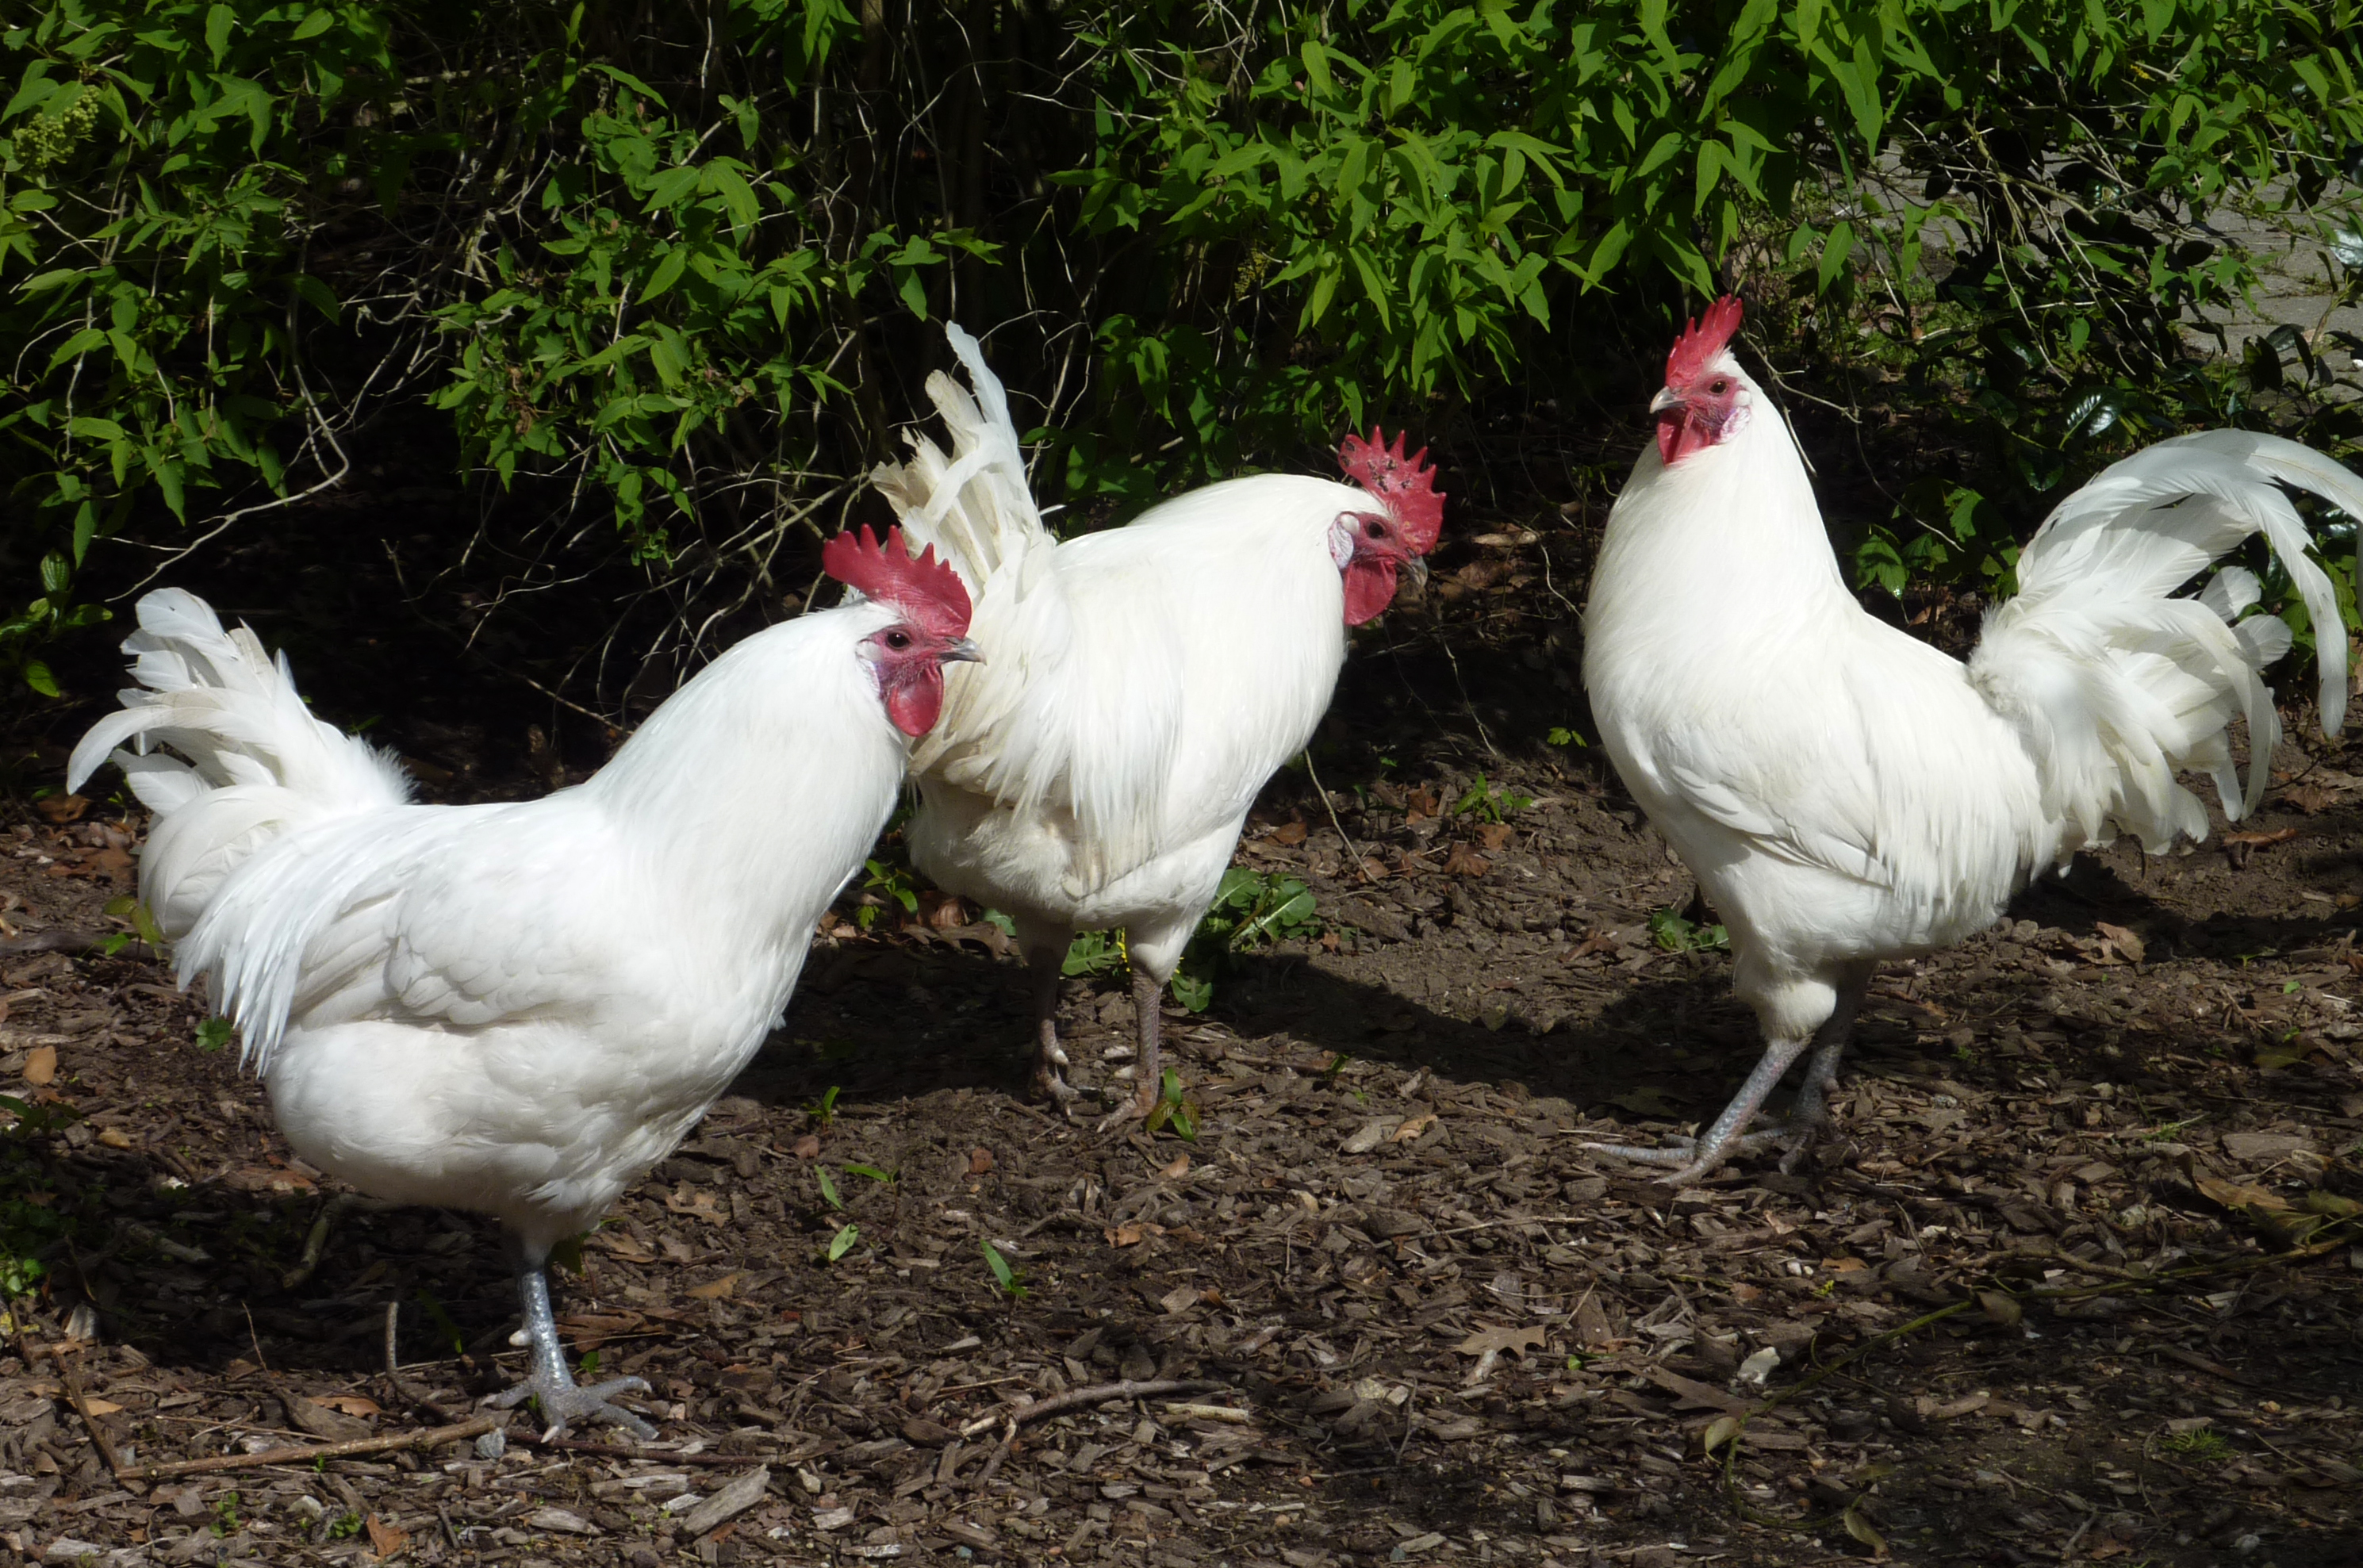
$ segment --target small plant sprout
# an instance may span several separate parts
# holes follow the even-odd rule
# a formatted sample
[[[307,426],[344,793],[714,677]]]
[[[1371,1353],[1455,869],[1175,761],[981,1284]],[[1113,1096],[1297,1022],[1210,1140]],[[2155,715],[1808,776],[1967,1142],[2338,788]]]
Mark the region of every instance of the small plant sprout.
[[[980,1246],[985,1263],[998,1290],[1012,1302],[1023,1299],[1029,1293],[1022,1279],[1021,1272],[1013,1266],[989,1239],[980,1238]]]
[[[1470,789],[1464,792],[1452,808],[1455,816],[1474,814],[1487,823],[1500,824],[1534,803],[1534,798],[1490,783],[1485,774],[1479,772]]]
[[[814,1173],[820,1195],[830,1209],[841,1211],[845,1207],[833,1178],[826,1166],[815,1165]]]
[[[1069,977],[1103,976],[1116,973],[1128,966],[1128,951],[1122,932],[1083,932],[1073,938],[1061,965],[1061,974]]]
[[[859,1242],[860,1233],[857,1225],[849,1223],[839,1229],[832,1237],[823,1251],[823,1261],[827,1264],[836,1264]]]
[[[1697,925],[1672,910],[1664,909],[1652,912],[1647,922],[1652,937],[1662,950],[1671,953],[1729,949],[1728,930],[1723,924]]]
[[[815,1131],[826,1132],[834,1121],[836,1104],[841,1090],[838,1086],[831,1086],[816,1102],[807,1103],[804,1108],[804,1113],[812,1120]]]
[[[865,933],[874,926],[889,901],[900,905],[905,914],[916,915],[919,897],[908,870],[874,859],[865,861],[866,875],[861,901],[855,911],[855,924]]]
[[[2228,1457],[2232,1448],[2227,1440],[2210,1428],[2202,1427],[2169,1435],[2159,1444],[2163,1451],[2179,1458],[2199,1463],[2213,1463]]]
[[[197,1024],[195,1033],[195,1043],[200,1051],[212,1052],[219,1051],[228,1044],[233,1037],[233,1027],[228,1021],[217,1015],[209,1015]]]
[[[1186,1142],[1196,1142],[1200,1111],[1195,1102],[1185,1095],[1179,1074],[1169,1067],[1163,1073],[1159,1100],[1146,1120],[1144,1131],[1152,1135],[1161,1129],[1169,1130]]]
[[[1545,744],[1554,747],[1572,747],[1588,750],[1588,744],[1581,734],[1566,726],[1552,726],[1546,732]]]
[[[865,1177],[882,1185],[891,1186],[898,1180],[899,1173],[886,1171],[868,1164],[847,1164],[841,1167],[845,1174]]]

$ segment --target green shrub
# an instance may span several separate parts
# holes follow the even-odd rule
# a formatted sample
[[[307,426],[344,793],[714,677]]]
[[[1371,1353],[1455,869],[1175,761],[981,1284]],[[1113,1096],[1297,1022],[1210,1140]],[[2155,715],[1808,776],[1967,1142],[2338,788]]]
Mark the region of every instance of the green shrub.
[[[1191,480],[1259,465],[1315,465],[1342,426],[1381,418],[1448,443],[1550,400],[1570,422],[1589,399],[1625,418],[1684,306],[1736,282],[1761,304],[1753,342],[1836,402],[1872,390],[1925,473],[1856,549],[1866,581],[2000,580],[2050,492],[2123,447],[2195,421],[2274,420],[2336,445],[2357,432],[2281,384],[2317,370],[2311,347],[2282,341],[2230,368],[2192,366],[2181,345],[2251,281],[2202,226],[2227,204],[2263,204],[2335,230],[2344,149],[2362,140],[2357,0],[2150,0],[2133,7],[1979,0],[1270,4],[1239,9],[1162,1],[937,6],[912,0],[713,0],[709,5],[40,0],[0,28],[14,74],[0,117],[0,476],[10,500],[0,551],[0,656],[44,690],[43,640],[93,621],[157,558],[350,480],[358,427],[393,405],[439,409],[466,466],[516,496],[495,514],[511,579],[571,582],[600,560],[630,564],[668,625],[629,650],[697,657],[733,613],[808,585],[813,536],[835,528],[942,354],[933,324],[950,314],[979,328],[1047,444],[1038,482],[1088,524]],[[583,591],[580,645],[595,643],[619,613]],[[461,533],[427,569],[480,570]]]

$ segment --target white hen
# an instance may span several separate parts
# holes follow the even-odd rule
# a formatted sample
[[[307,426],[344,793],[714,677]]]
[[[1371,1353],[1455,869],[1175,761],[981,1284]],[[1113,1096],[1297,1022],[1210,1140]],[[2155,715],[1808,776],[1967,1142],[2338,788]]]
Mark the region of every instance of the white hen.
[[[788,1002],[817,920],[883,827],[903,779],[908,736],[924,731],[940,700],[942,662],[968,657],[966,591],[941,563],[863,539],[831,541],[824,565],[872,599],[750,636],[682,687],[589,782],[527,803],[416,805],[392,759],[307,713],[291,676],[245,627],[227,634],[204,601],[176,589],[147,595],[127,646],[139,683],[74,751],[72,787],[113,755],[156,820],[141,862],[141,893],[177,947],[182,982],[207,975],[214,1005],[242,1026],[243,1058],[264,1077],[280,1129],[305,1159],[381,1198],[487,1212],[501,1220],[512,1250],[534,1362],[529,1377],[498,1402],[536,1397],[553,1430],[594,1419],[655,1434],[613,1397],[646,1386],[634,1377],[578,1388],[567,1372],[543,1272],[552,1244],[584,1229],[680,1140],[750,1058]]]
[[[1847,1034],[1877,963],[1948,945],[1987,926],[2032,876],[2124,831],[2155,849],[2207,833],[2205,808],[2174,776],[2185,768],[2211,774],[2230,818],[2257,805],[2280,727],[2260,672],[2290,649],[2290,631],[2274,617],[2237,618],[2259,598],[2250,572],[2224,567],[2197,597],[2169,597],[2242,541],[2262,532],[2319,626],[2322,723],[2334,734],[2344,718],[2346,646],[2335,602],[2283,483],[2363,517],[2363,480],[2304,447],[2269,436],[2220,430],[2167,440],[2112,467],[2058,507],[2020,554],[2018,596],[1991,611],[1970,663],[1960,663],[1866,613],[1846,586],[1788,425],[1725,348],[1741,312],[1726,298],[1680,339],[1652,410],[1659,426],[1612,513],[1586,610],[1585,678],[1605,746],[1630,791],[1691,868],[1730,929],[1736,993],[1756,1010],[1767,1048],[1726,1111],[1689,1148],[1615,1151],[1682,1167],[1669,1179],[1694,1182],[1737,1147],[1793,1136],[1792,1163],[1821,1122]],[[1787,1068],[1811,1044],[1812,1055],[1790,1125],[1739,1137]],[[2233,766],[2225,728],[2244,718],[2251,751],[2245,790]]]
[[[1124,926],[1138,1020],[1135,1114],[1154,1108],[1159,1079],[1159,996],[1229,863],[1248,811],[1271,772],[1304,747],[1328,704],[1347,651],[1346,631],[1386,609],[1402,569],[1421,578],[1440,528],[1443,501],[1419,455],[1348,436],[1340,458],[1357,485],[1288,474],[1223,481],[1156,506],[1126,526],[1058,543],[1042,525],[1003,390],[970,336],[954,325],[947,332],[977,395],[938,372],[926,384],[953,443],[949,456],[915,434],[911,460],[873,476],[914,540],[935,545],[967,580],[976,603],[973,635],[990,661],[949,675],[943,719],[912,756],[922,801],[907,834],[914,865],[941,887],[1006,912],[1037,978],[1037,1086],[1064,1100],[1054,1012],[1061,964],[1074,932]]]

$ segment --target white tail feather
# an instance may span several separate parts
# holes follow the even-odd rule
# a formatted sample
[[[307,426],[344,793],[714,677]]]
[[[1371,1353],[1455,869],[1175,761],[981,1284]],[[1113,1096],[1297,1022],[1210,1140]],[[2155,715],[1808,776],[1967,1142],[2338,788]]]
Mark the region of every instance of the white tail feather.
[[[2292,636],[2279,619],[2240,618],[2260,597],[2255,575],[2236,566],[2222,569],[2195,598],[2169,597],[2251,536],[2262,534],[2305,605],[2318,634],[2319,707],[2324,734],[2339,732],[2346,704],[2346,641],[2330,580],[2308,555],[2309,533],[2280,483],[2307,491],[2363,520],[2363,480],[2310,449],[2279,437],[2239,431],[2213,431],[2169,439],[2115,464],[2059,505],[2019,556],[2020,593],[1991,613],[1970,667],[1973,680],[2021,731],[2041,771],[2047,812],[2070,828],[2063,851],[2126,830],[2155,849],[2206,832],[2206,811],[2173,777],[2185,768],[2210,774],[2230,819],[2240,819],[2261,801],[2280,725],[2261,671],[2288,652]],[[2225,729],[2235,715],[2247,725],[2250,756],[2245,788],[2233,766]]]
[[[97,723],[76,746],[69,764],[68,787],[75,790],[109,757],[121,766],[132,790],[156,816],[141,861],[141,895],[167,936],[178,938],[193,926],[226,875],[261,845],[298,825],[407,801],[409,780],[392,757],[313,717],[302,702],[284,658],[272,659],[250,629],[225,630],[210,607],[194,594],[170,588],[149,594],[138,605],[139,630],[123,644],[139,684],[119,693],[125,707]]]

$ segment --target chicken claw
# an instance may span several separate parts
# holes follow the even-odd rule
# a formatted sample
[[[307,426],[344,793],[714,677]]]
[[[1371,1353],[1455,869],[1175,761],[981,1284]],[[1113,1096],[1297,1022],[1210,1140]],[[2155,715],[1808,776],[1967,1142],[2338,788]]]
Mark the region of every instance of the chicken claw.
[[[484,1401],[495,1408],[511,1409],[530,1397],[536,1401],[547,1424],[545,1441],[561,1436],[573,1425],[605,1422],[618,1426],[641,1441],[651,1441],[659,1436],[654,1427],[631,1410],[613,1402],[621,1394],[649,1392],[650,1385],[633,1375],[586,1386],[577,1385],[569,1372],[549,1300],[544,1258],[529,1258],[519,1265],[516,1276],[524,1315],[524,1334],[532,1347],[533,1368],[523,1382]]]
[[[1126,1122],[1143,1122],[1154,1110],[1160,1096],[1162,1074],[1159,1036],[1164,981],[1136,969],[1133,975],[1133,993],[1137,1023],[1137,1045],[1135,1066],[1135,1093],[1097,1123],[1096,1131],[1106,1132]]]
[[[1849,1001],[1812,1039],[1814,1051],[1791,1115],[1783,1122],[1747,1131],[1770,1092],[1809,1042],[1771,1042],[1742,1088],[1714,1122],[1698,1137],[1652,1148],[1589,1143],[1583,1148],[1642,1164],[1681,1166],[1659,1180],[1676,1189],[1695,1185],[1734,1154],[1776,1144],[1789,1145],[1779,1168],[1791,1175],[1831,1121],[1828,1099],[1856,1009]]]

